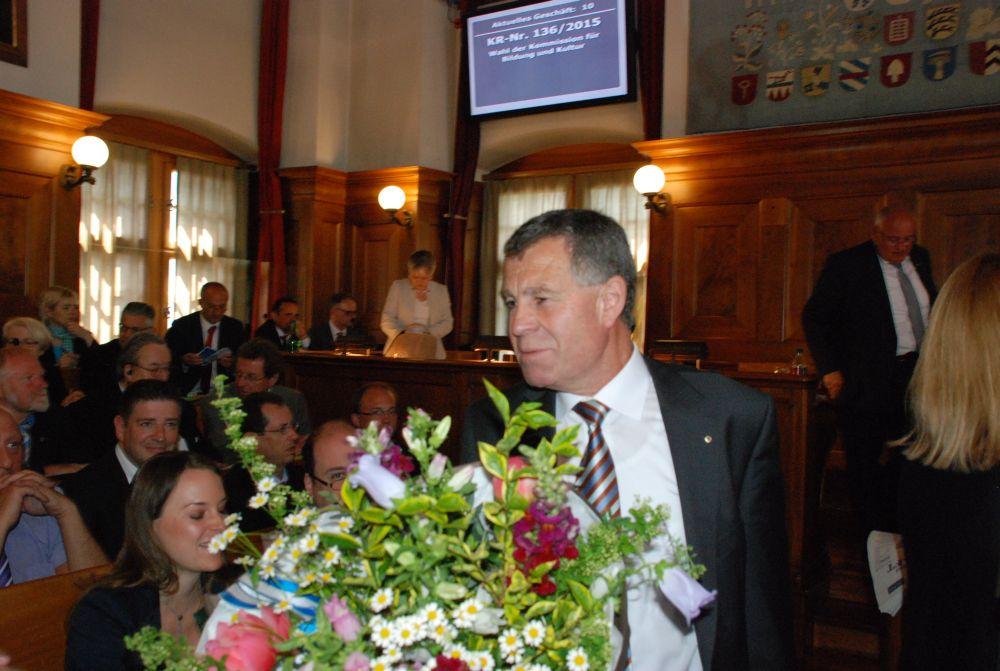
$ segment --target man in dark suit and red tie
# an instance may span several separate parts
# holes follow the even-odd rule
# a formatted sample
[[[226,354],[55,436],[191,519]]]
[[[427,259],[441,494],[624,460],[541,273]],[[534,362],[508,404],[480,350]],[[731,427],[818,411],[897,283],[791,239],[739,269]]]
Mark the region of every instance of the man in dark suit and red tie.
[[[165,339],[172,352],[173,367],[171,379],[185,395],[192,393],[203,394],[208,392],[213,376],[223,373],[231,378],[235,351],[248,339],[244,323],[225,314],[228,307],[229,293],[225,286],[217,282],[207,282],[200,289],[199,311],[177,319],[167,331]],[[203,358],[202,352],[223,352],[216,357]]]
[[[791,609],[783,494],[773,400],[725,377],[682,366],[670,366],[644,358],[631,340],[636,271],[624,231],[614,220],[589,210],[557,210],[537,216],[520,227],[504,245],[502,297],[509,310],[508,332],[526,380],[505,392],[513,409],[524,401],[536,401],[557,418],[559,429],[577,425],[581,472],[576,487],[596,511],[627,514],[640,500],[670,506],[669,535],[693,547],[698,560],[708,567],[702,584],[718,593],[717,601],[690,625],[649,584],[630,587],[625,598],[628,644],[616,667],[641,671],[762,670],[777,671],[793,668]],[[463,460],[477,460],[477,440],[494,443],[503,433],[503,422],[487,398],[468,409],[463,436]],[[668,550],[657,542],[645,555],[650,562],[665,557]],[[588,472],[588,462],[606,465],[596,476]],[[521,441],[530,444],[540,436],[525,435]]]
[[[870,241],[830,255],[802,314],[806,340],[831,400],[837,404],[837,419],[846,458],[853,505],[858,513],[862,536],[874,529],[893,531],[895,527],[896,487],[899,463],[896,455],[883,466],[885,443],[903,436],[910,427],[905,398],[936,291],[928,251],[916,244],[916,220],[910,211],[899,208],[882,208],[877,214]]]

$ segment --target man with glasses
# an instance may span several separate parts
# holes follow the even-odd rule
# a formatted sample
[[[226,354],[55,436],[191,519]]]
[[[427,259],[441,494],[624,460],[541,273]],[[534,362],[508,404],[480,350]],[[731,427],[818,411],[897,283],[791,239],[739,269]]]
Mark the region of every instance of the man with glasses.
[[[323,423],[302,449],[302,460],[305,473],[304,478],[305,488],[317,506],[322,506],[341,503],[340,493],[347,476],[351,461],[351,456],[358,450],[347,440],[356,434],[356,428],[344,420],[334,420]]]
[[[387,383],[381,382],[372,382],[364,385],[355,394],[353,406],[355,409],[351,416],[351,422],[356,428],[363,429],[372,422],[376,422],[380,429],[387,428],[395,436],[398,426],[398,395],[395,389]]]
[[[140,333],[152,331],[155,315],[153,306],[142,302],[128,302],[122,310],[118,330],[118,337],[108,342],[87,351],[81,362],[81,388],[88,393],[105,391],[107,387],[113,387],[117,380],[115,366],[119,355],[132,337]]]
[[[270,312],[270,318],[254,331],[253,337],[266,340],[274,344],[280,349],[285,349],[294,323],[297,329],[300,316],[299,304],[295,299],[289,296],[283,296],[275,301]],[[302,334],[297,331],[297,335],[301,338]]]
[[[257,442],[256,451],[266,462],[274,466],[274,477],[280,483],[286,483],[294,489],[303,490],[302,470],[292,463],[297,455],[300,436],[290,409],[281,397],[271,392],[255,392],[243,399],[243,411],[247,414],[242,427],[246,435],[254,436]],[[256,492],[256,486],[247,470],[241,465],[233,465],[225,473],[223,478],[228,500],[228,511],[242,514],[240,526],[244,532],[253,532],[273,527],[276,523],[265,510],[249,508],[249,501]]]
[[[903,436],[910,428],[904,399],[936,292],[928,251],[916,244],[916,220],[911,212],[897,208],[882,208],[877,214],[870,241],[829,256],[802,315],[806,338],[829,397],[837,406],[837,420],[845,451],[852,501],[865,537],[871,529],[893,531],[895,524],[896,479],[898,474],[898,454],[887,461],[883,451],[886,442]]]
[[[361,342],[368,341],[369,337],[365,329],[355,326],[358,310],[356,300],[348,294],[343,292],[331,295],[328,322],[314,325],[309,331],[309,339],[308,350],[333,350],[338,342],[342,341]]]
[[[278,384],[283,366],[283,359],[276,346],[266,340],[255,338],[240,346],[236,355],[234,382],[226,387],[225,395],[243,398],[255,393],[268,392],[278,395],[291,410],[295,422],[299,427],[304,438],[312,430],[305,398],[301,392]],[[225,435],[225,426],[217,409],[210,403],[215,398],[214,393],[199,399],[198,405],[203,425],[204,438],[212,450],[226,460],[231,461],[236,457],[227,447],[228,441]]]

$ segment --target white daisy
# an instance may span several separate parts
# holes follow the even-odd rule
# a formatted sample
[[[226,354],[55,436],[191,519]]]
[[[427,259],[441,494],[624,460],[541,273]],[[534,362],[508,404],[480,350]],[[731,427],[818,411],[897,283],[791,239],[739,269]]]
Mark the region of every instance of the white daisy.
[[[526,644],[530,646],[537,647],[542,643],[545,637],[545,623],[539,620],[532,620],[525,625],[522,631],[522,635]]]
[[[348,517],[343,517],[337,521],[337,530],[342,533],[347,533],[354,527],[354,520]]]
[[[276,613],[282,613],[290,610],[292,606],[291,602],[287,598],[283,598],[276,603],[273,608]]]
[[[395,629],[391,622],[379,617],[373,619],[370,623],[370,638],[373,644],[381,649],[390,646],[394,640]]]
[[[394,646],[385,649],[382,658],[392,663],[399,662],[402,658],[402,653],[400,649]]]
[[[323,560],[325,566],[330,567],[340,563],[342,556],[341,551],[336,547],[328,547],[324,553]]]
[[[257,491],[261,493],[267,493],[273,490],[278,484],[277,480],[273,477],[269,476],[261,479],[257,484]]]
[[[224,523],[227,527],[238,523],[242,518],[242,514],[238,513],[231,513],[224,519]]]
[[[273,578],[275,575],[275,569],[273,565],[269,564],[260,568],[259,576],[262,578],[269,579]]]
[[[420,611],[419,615],[421,622],[430,628],[437,625],[437,624],[445,619],[444,612],[436,601],[428,604]]]
[[[589,659],[582,647],[578,647],[569,651],[566,660],[567,668],[571,671],[589,671]]]
[[[475,618],[482,610],[485,606],[481,602],[474,598],[465,601],[456,608],[452,615],[455,625],[460,628],[470,628]]]
[[[506,658],[520,653],[523,647],[519,634],[516,630],[508,628],[502,632],[499,638],[499,647],[501,652]]]
[[[392,671],[393,669],[391,661],[383,657],[379,657],[371,661],[369,671]]]
[[[268,503],[269,499],[268,494],[264,493],[256,493],[248,502],[248,507],[252,509],[259,509],[263,507]]]
[[[217,554],[225,550],[228,544],[224,537],[224,532],[213,537],[210,542],[208,549],[210,553]]]
[[[412,617],[398,619],[395,634],[395,641],[399,646],[404,648],[409,646],[420,640],[421,636],[421,628],[417,619]]]
[[[495,665],[495,661],[491,654],[487,651],[474,651],[469,653],[471,657],[466,661],[471,671],[493,671]]]
[[[240,565],[246,567],[251,567],[255,565],[255,560],[253,557],[246,555],[237,557],[233,560],[235,564]]]
[[[316,551],[319,547],[320,542],[318,534],[309,534],[299,541],[299,548],[306,553],[311,553]]]
[[[454,638],[456,631],[447,621],[442,618],[438,623],[432,627],[428,627],[425,635],[439,645],[444,645],[448,643]]]
[[[307,508],[285,516],[284,523],[286,526],[299,527],[303,527],[307,525],[309,521],[309,510]]]
[[[392,588],[383,588],[375,593],[371,598],[370,603],[371,609],[375,612],[381,612],[393,604],[394,598],[394,594]]]

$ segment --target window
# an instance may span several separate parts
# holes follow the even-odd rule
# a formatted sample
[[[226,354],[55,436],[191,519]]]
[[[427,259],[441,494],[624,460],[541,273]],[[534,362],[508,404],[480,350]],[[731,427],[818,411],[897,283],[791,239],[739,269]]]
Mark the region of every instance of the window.
[[[174,155],[117,142],[109,142],[111,158],[97,175],[97,184],[83,188],[80,229],[81,267],[80,290],[82,321],[102,343],[116,336],[121,309],[129,301],[144,301],[157,308],[157,329],[162,332],[174,319],[197,310],[198,288],[208,280],[220,281],[230,289],[230,313],[244,321],[249,310],[250,265],[246,258],[245,178],[236,167]]]
[[[632,171],[612,171],[490,181],[487,186],[485,226],[483,232],[480,262],[483,274],[481,305],[494,307],[483,311],[481,330],[486,334],[506,335],[507,331],[507,313],[499,295],[502,278],[501,265],[503,245],[516,228],[532,217],[552,209],[577,207],[596,210],[619,222],[626,232],[639,274],[636,290],[636,329],[634,337],[641,347],[644,323],[645,267],[648,258],[649,220],[643,197],[632,186]]]

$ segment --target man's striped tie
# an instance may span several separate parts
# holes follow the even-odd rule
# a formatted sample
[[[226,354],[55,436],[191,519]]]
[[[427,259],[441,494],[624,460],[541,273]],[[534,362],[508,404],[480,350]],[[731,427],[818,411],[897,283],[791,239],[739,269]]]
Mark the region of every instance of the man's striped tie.
[[[596,400],[578,402],[572,409],[583,418],[589,431],[588,441],[580,463],[582,470],[577,477],[577,488],[579,493],[594,509],[602,517],[608,515],[620,517],[620,508],[619,493],[613,460],[604,438],[601,426],[609,408]]]
[[[0,588],[8,587],[13,584],[13,578],[12,573],[8,559],[4,550],[0,547]]]

